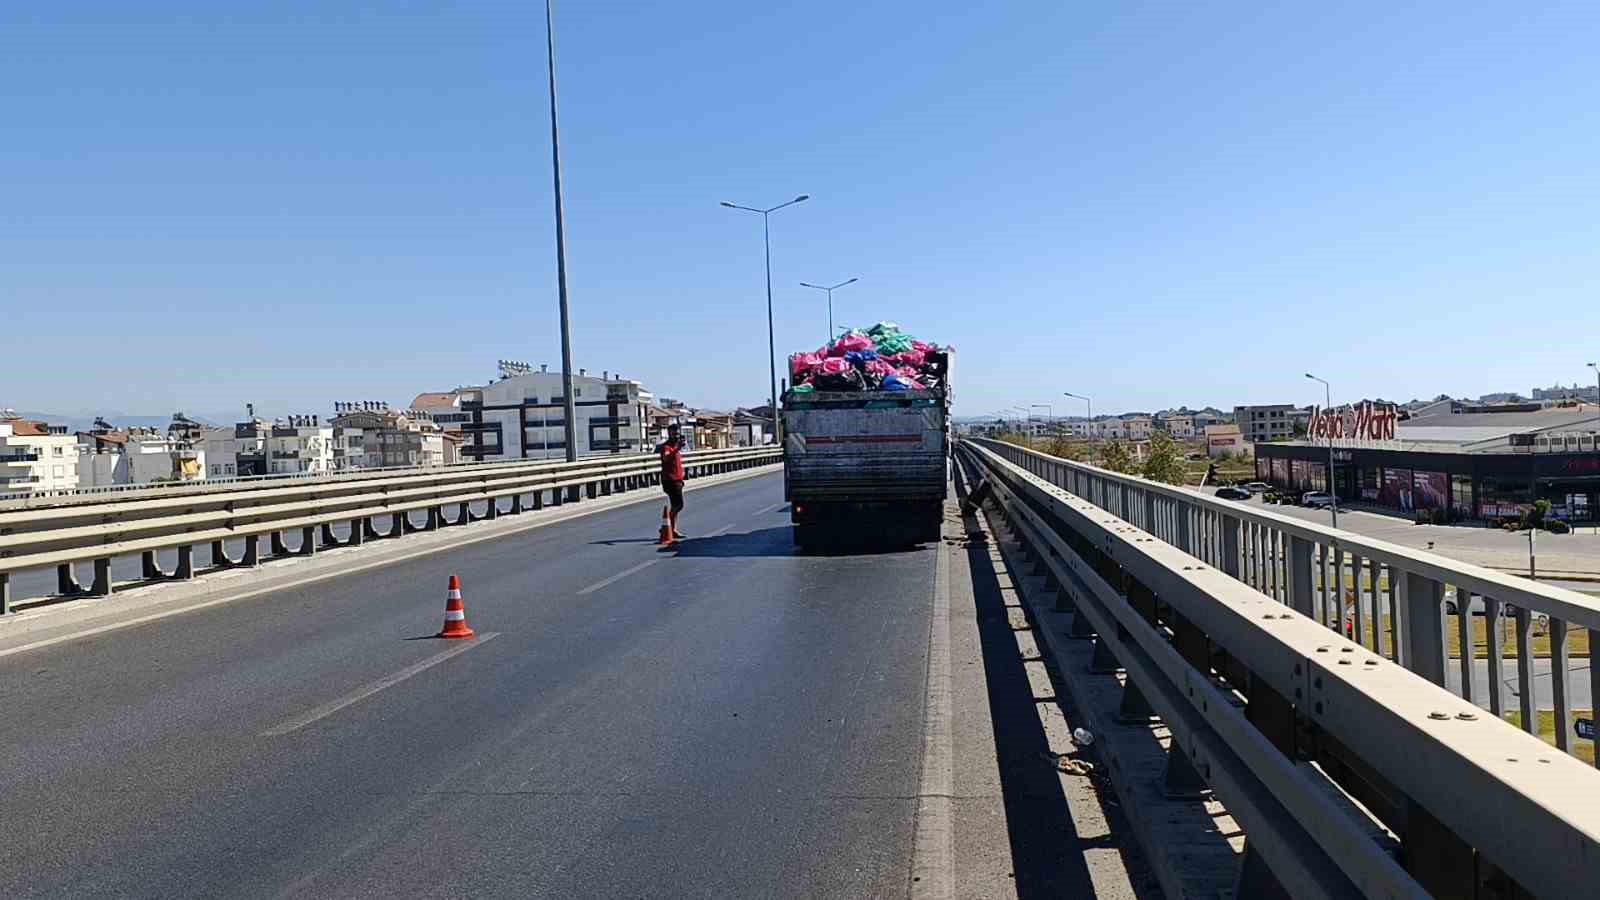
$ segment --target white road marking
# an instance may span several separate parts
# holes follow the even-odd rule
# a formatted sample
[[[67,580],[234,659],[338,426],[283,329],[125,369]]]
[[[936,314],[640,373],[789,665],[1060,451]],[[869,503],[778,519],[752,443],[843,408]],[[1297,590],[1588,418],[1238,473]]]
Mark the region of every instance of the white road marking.
[[[925,710],[924,748],[916,809],[910,892],[912,898],[949,898],[953,896],[953,780],[952,687],[950,630],[950,548],[941,543],[938,547],[932,620],[930,631]]]
[[[733,524],[728,524],[705,535],[707,538],[720,536],[726,533],[736,526]]]
[[[585,587],[576,593],[580,596],[590,594],[635,573],[662,561],[663,557],[657,557],[623,570],[609,577]]]
[[[263,733],[263,737],[276,737],[290,733],[322,719],[451,658],[466,652],[499,636],[498,632],[486,632],[451,648],[362,687],[342,697],[316,708],[301,716],[283,723]]]
[[[751,514],[753,516],[760,516],[778,510],[787,504],[780,502],[763,508]]]

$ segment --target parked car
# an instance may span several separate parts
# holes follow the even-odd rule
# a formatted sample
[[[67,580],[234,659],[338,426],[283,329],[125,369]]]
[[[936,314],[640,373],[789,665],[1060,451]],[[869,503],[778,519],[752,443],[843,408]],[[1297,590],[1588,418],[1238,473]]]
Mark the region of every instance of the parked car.
[[[1331,494],[1324,492],[1308,492],[1302,495],[1301,501],[1302,505],[1313,508],[1325,508],[1334,505],[1335,499]]]
[[[1270,485],[1264,482],[1256,481],[1247,483],[1241,486],[1253,494],[1259,494],[1267,492],[1272,489]]]
[[[1230,486],[1218,488],[1215,492],[1215,496],[1221,499],[1240,501],[1248,501],[1252,496],[1251,492],[1242,488]]]

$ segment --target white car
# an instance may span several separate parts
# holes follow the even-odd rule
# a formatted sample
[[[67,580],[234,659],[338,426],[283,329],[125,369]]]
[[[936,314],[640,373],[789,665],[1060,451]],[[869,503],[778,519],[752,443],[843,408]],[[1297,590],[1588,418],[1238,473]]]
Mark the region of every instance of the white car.
[[[1315,508],[1325,508],[1335,504],[1335,498],[1331,494],[1324,492],[1314,492],[1306,492],[1302,497],[1301,501],[1304,506]]]
[[[1243,488],[1253,494],[1259,494],[1269,492],[1273,488],[1265,482],[1255,481],[1242,485]]]

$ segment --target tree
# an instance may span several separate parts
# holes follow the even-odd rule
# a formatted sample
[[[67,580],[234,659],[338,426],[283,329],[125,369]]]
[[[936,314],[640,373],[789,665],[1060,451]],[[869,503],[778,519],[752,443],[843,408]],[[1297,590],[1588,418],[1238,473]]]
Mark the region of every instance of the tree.
[[[1151,480],[1174,484],[1181,483],[1185,479],[1186,470],[1177,447],[1169,435],[1163,432],[1158,432],[1152,437],[1149,454],[1144,462],[1141,474]]]
[[[1100,449],[1100,465],[1104,468],[1121,473],[1128,473],[1133,470],[1134,464],[1126,446],[1120,440],[1112,440]]]

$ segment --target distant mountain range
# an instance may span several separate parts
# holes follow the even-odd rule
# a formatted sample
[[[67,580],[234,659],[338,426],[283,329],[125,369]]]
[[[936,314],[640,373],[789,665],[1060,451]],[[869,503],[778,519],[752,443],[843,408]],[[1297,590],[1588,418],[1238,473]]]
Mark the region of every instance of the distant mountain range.
[[[149,427],[165,430],[172,420],[172,414],[158,415],[135,415],[114,411],[73,414],[18,410],[17,415],[24,419],[45,422],[52,425],[65,425],[70,432],[91,430],[98,416],[118,428]],[[232,424],[234,417],[215,414],[185,414],[190,418],[207,425]]]

